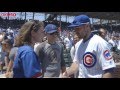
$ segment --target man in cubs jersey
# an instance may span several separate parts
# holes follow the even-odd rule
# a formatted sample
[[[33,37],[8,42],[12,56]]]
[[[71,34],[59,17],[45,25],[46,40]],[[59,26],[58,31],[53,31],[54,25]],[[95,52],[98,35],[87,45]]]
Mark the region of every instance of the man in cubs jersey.
[[[113,70],[116,66],[113,60],[113,58],[110,51],[109,44],[103,39],[100,36],[92,34],[91,32],[90,21],[89,17],[85,15],[80,15],[76,17],[75,18],[73,22],[69,27],[74,27],[76,33],[78,34],[79,38],[82,38],[82,40],[81,40],[77,43],[75,47],[76,47],[75,57],[74,58],[73,63],[69,69],[63,74],[64,78],[66,75],[67,77],[75,72],[79,67],[79,78],[112,78],[112,74]]]

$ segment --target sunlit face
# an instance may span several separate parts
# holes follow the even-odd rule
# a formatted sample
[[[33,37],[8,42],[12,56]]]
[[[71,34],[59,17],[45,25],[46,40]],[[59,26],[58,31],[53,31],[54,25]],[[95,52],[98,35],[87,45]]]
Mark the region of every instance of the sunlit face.
[[[51,34],[47,33],[47,37],[48,39],[57,40],[58,36],[58,32],[53,32],[55,33],[49,33]]]
[[[9,44],[5,43],[6,44],[2,44],[2,47],[3,51],[7,52],[6,51],[8,50]]]
[[[44,28],[45,27],[41,27],[37,32],[35,32],[34,38],[36,42],[42,42],[43,37],[45,37]]]
[[[87,31],[86,25],[82,25],[84,26],[77,27],[76,26],[75,31],[79,38],[84,38],[88,32]]]
[[[107,33],[104,29],[100,29],[101,35],[101,37],[105,38],[105,37]]]
[[[80,40],[78,36],[76,35],[74,35],[74,42],[75,44]]]

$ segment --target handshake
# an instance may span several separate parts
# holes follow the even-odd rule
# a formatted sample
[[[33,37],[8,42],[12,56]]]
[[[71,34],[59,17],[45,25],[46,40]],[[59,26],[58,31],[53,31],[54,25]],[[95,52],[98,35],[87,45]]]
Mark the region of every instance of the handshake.
[[[5,75],[6,78],[13,78],[13,71],[9,72],[6,72]]]
[[[65,72],[60,74],[59,78],[71,78],[68,74],[66,70]]]

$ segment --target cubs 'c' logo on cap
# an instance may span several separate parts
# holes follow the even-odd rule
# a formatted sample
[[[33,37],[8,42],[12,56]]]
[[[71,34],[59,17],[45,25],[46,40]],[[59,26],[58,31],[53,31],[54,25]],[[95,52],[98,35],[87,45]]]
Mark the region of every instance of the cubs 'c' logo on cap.
[[[88,67],[89,68],[94,66],[96,62],[96,57],[93,53],[89,52],[88,52],[84,54],[83,57],[83,62],[84,66]]]
[[[112,59],[112,55],[111,55],[109,50],[105,50],[103,54],[106,60],[108,60]]]

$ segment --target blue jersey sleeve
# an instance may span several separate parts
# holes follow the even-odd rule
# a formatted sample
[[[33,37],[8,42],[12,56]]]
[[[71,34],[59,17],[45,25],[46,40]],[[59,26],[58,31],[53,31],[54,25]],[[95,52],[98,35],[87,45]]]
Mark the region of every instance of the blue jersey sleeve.
[[[24,73],[25,77],[30,78],[34,77],[33,78],[41,77],[41,70],[40,63],[37,56],[34,51],[30,51],[32,52],[27,52],[23,57],[22,61]]]

